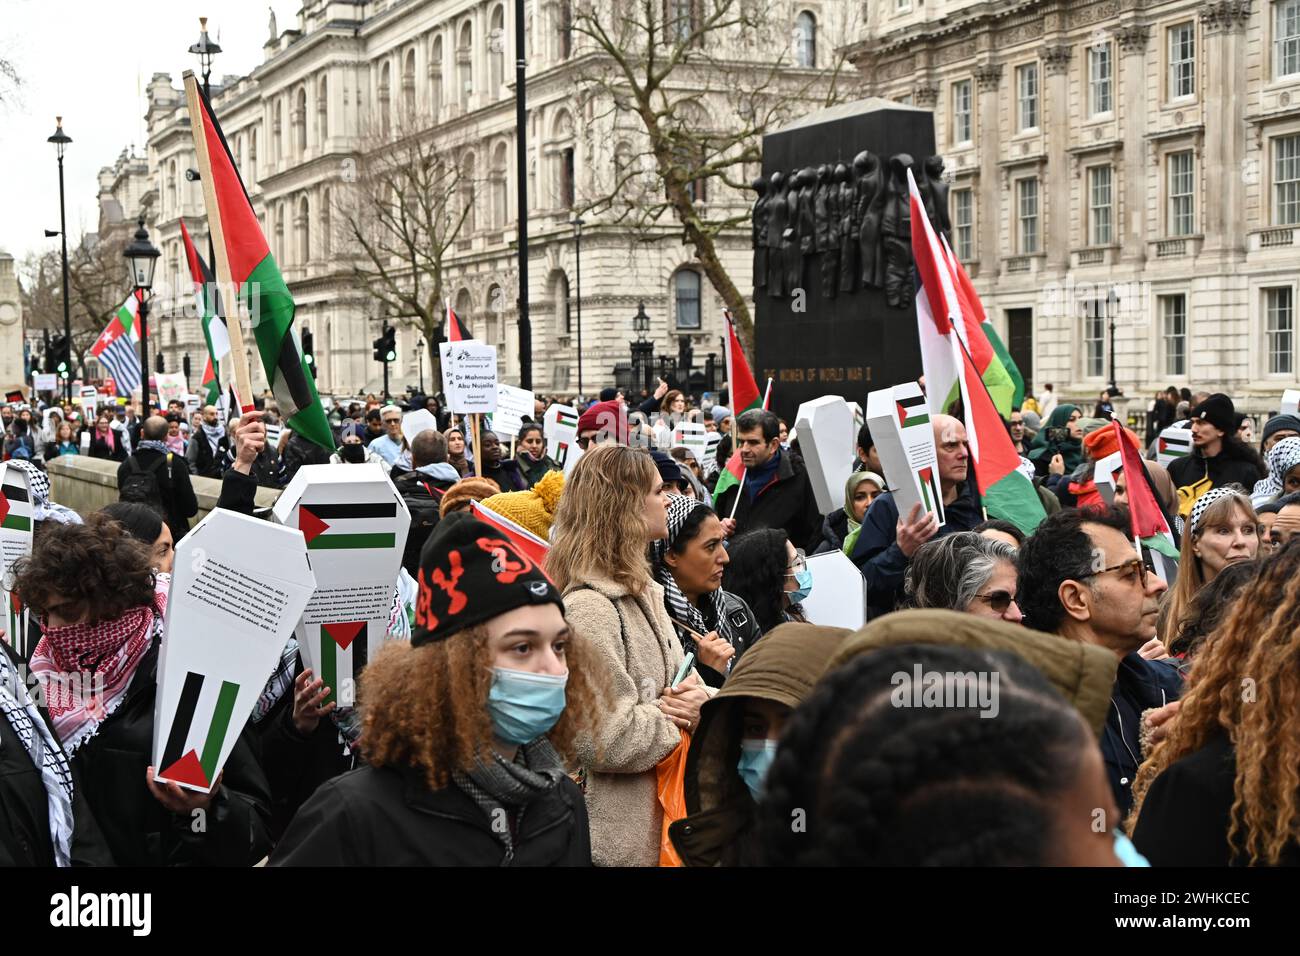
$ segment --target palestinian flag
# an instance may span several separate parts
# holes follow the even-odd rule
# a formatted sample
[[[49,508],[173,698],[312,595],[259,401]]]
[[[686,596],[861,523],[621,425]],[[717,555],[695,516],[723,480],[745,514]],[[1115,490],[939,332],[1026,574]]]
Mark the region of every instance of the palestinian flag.
[[[1191,431],[1187,428],[1177,428],[1172,426],[1161,431],[1157,439],[1157,462],[1165,467],[1174,461],[1185,457],[1190,454],[1192,445]]]
[[[752,408],[766,407],[745,357],[743,348],[736,334],[730,311],[723,310],[727,328],[725,347],[726,370],[732,413],[737,417],[743,412]]]
[[[905,428],[927,425],[931,422],[924,394],[906,397],[895,401],[900,423],[900,427]]]
[[[446,324],[447,341],[452,342],[472,340],[472,336],[467,328],[447,302],[445,306],[447,319]]]
[[[295,304],[270,251],[221,129],[192,73],[186,72],[185,80],[189,101],[198,104],[198,115],[190,115],[200,175],[205,184],[205,193],[215,204],[207,207],[208,221],[217,248],[218,270],[228,267],[229,275],[220,274],[221,282],[231,282],[250,313],[253,333],[267,379],[287,423],[299,435],[332,452],[335,443],[293,324]],[[252,395],[240,396],[245,408],[252,408]]]
[[[1150,567],[1169,585],[1174,584],[1180,555],[1167,521],[1158,501],[1134,438],[1117,420],[1111,424],[1116,433],[1122,468],[1125,475],[1132,536],[1135,542],[1140,542],[1140,550]]]
[[[992,350],[973,316],[972,302],[961,289],[960,265],[944,240],[933,231],[910,169],[908,175],[913,230],[911,236],[918,290],[915,303],[931,412],[942,413],[949,407],[947,380],[953,382],[962,401],[968,442],[978,488],[988,516],[1010,521],[1029,535],[1046,515],[1032,481],[1020,471],[1020,460],[1002,420],[1009,416],[1012,388],[1006,388],[1007,412],[1000,412],[986,378]],[[981,367],[976,356],[982,354],[987,362]]]
[[[1015,389],[1012,397],[1011,410],[1020,410],[1025,396],[1025,384],[1023,376],[997,331],[992,322],[985,317],[982,321],[981,326],[996,356],[1011,377]],[[980,302],[972,291],[971,296],[976,303]]]
[[[382,502],[328,504],[322,503],[300,504],[298,510],[298,527],[304,537],[308,551],[393,549],[396,545],[396,537],[393,528],[397,512],[396,501]]]
[[[204,262],[194,245],[182,218],[180,224],[187,260],[193,282],[197,313],[200,318],[208,353],[200,387],[205,394],[204,404],[216,405],[221,397],[221,390],[219,378],[220,363],[228,357],[230,350],[228,334],[218,295],[215,279],[208,264]]]
[[[210,680],[204,675],[191,671],[186,674],[179,701],[166,741],[158,777],[206,791],[210,789],[218,771],[221,753],[228,734],[239,732],[244,721],[232,721],[239,685],[230,681]]]
[[[556,414],[556,427],[571,428],[576,431],[579,419],[579,415],[575,411],[563,410],[559,410]]]
[[[353,688],[360,671],[368,659],[368,622],[364,621],[325,623],[320,625],[320,658],[317,676],[330,691],[325,703],[338,700],[340,707],[355,707],[355,689],[339,702],[340,680],[348,681]]]
[[[720,473],[714,491],[713,500],[716,508],[723,494],[732,487],[740,485],[744,481],[745,469],[738,450],[731,455]]]
[[[521,526],[474,500],[470,505],[474,516],[497,530],[522,554],[540,567],[544,568],[546,557],[549,551],[549,543]]]
[[[0,529],[30,533],[32,529],[32,510],[27,487],[10,469],[5,469],[3,482],[0,486]],[[26,550],[30,551],[30,541]]]
[[[1,590],[6,606],[6,638],[16,654],[25,661],[29,658],[35,647],[29,647],[29,617],[27,609],[16,593]]]

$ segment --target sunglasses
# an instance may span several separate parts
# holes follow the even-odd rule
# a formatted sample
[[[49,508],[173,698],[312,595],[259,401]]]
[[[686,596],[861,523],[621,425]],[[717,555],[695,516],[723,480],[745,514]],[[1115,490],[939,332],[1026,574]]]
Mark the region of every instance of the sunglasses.
[[[997,590],[984,594],[975,595],[976,599],[988,604],[995,613],[1004,613],[1016,600],[1016,595],[1006,590]]]
[[[1115,571],[1121,572],[1121,577],[1127,577],[1135,571],[1142,587],[1145,588],[1147,584],[1148,568],[1143,560],[1135,557],[1115,565],[1082,575],[1077,578],[1081,580]]]

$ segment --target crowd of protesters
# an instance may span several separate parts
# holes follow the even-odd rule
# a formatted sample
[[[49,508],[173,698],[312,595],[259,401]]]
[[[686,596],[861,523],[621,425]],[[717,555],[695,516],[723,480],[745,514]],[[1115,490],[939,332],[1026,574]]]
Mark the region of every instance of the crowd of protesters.
[[[962,418],[931,414],[944,523],[919,507],[900,509],[867,426],[842,450],[852,469],[829,514],[821,510],[795,431],[769,411],[693,401],[663,381],[640,400],[611,387],[578,408],[576,465],[549,455],[544,413],[564,397],[539,397],[533,415],[509,435],[448,413],[434,395],[336,402],[332,452],[299,436],[270,400],[226,423],[217,408],[152,407],[147,417],[114,405],[88,419],[74,407],[5,406],[5,460],[27,472],[35,520],[34,547],[4,582],[31,613],[29,655],[0,644],[0,864],[39,865],[880,865],[1272,865],[1300,863],[1300,643],[1300,417],[1275,415],[1254,432],[1226,394],[1161,392],[1149,410],[1145,440],[1117,423],[1116,393],[1103,391],[1091,417],[1046,386],[1004,423],[1048,516],[1031,530],[986,514]],[[303,465],[380,467],[406,502],[412,519],[387,640],[361,672],[357,707],[341,712],[290,641],[210,794],[156,781],[152,757],[160,645],[174,551],[199,509],[193,478],[220,479],[219,506],[252,515],[258,487],[284,487]],[[862,572],[866,625],[856,632],[809,623],[814,556],[836,552]],[[115,460],[120,502],[84,516],[56,503],[44,465],[65,454]],[[1171,580],[1136,548],[1126,503],[1135,481],[1149,487],[1179,550]],[[486,525],[469,507],[476,501],[549,544],[544,567]],[[1175,424],[1191,430],[1192,451],[1165,469],[1154,460],[1159,431]],[[1145,452],[1140,475],[1117,473],[1103,488],[1096,466],[1125,442]],[[92,697],[48,692],[70,671],[96,678]],[[710,435],[707,453],[673,439],[679,422],[700,422]],[[435,425],[408,436],[402,422],[410,412],[429,411]]]

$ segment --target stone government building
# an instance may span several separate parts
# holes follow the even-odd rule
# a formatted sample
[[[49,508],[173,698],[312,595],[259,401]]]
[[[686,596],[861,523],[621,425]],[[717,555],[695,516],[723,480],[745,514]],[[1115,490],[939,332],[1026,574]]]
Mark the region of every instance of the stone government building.
[[[1277,408],[1282,389],[1298,381],[1297,280],[1300,269],[1300,0],[875,0],[866,35],[847,51],[868,82],[868,93],[935,110],[936,144],[952,175],[950,209],[956,249],[1017,362],[1036,388],[1047,382],[1091,404],[1110,379],[1110,340],[1105,299],[1114,284],[1116,378],[1139,411],[1155,389],[1169,384],[1227,390],[1254,413]]]
[[[476,177],[473,212],[447,263],[446,295],[475,336],[498,346],[501,380],[518,382],[515,125],[513,4],[500,0],[304,0],[295,29],[278,30],[272,17],[263,63],[246,77],[213,77],[213,105],[297,306],[297,328],[312,330],[321,392],[377,391],[382,369],[372,358],[371,340],[380,335],[381,317],[350,274],[337,210],[339,193],[372,124],[399,114],[425,116]],[[576,80],[585,54],[582,38],[566,27],[569,4],[561,0],[536,0],[527,11],[530,288],[534,389],[542,391],[577,391],[577,267],[572,208],[594,193],[627,144],[645,136],[635,117],[622,116],[610,131],[595,121],[609,106],[579,99]],[[698,368],[711,351],[722,361],[722,303],[679,239],[681,228],[668,218],[659,228],[668,240],[634,247],[629,231],[588,214],[582,237],[583,386],[588,394],[613,381],[615,364],[628,362],[633,316],[644,299],[656,354],[676,356],[683,336],[690,341]],[[181,216],[205,259],[207,238],[201,186],[185,176],[195,163],[183,92],[169,74],[158,73],[148,85],[146,164],[125,156],[101,174],[101,208],[121,207],[144,175],[150,235],[163,254],[157,275],[168,277],[179,294],[158,296],[151,312],[151,329],[174,372],[188,353],[196,380],[205,354],[199,323],[185,311],[191,299],[179,223]],[[823,11],[840,0],[789,4],[796,54],[790,70],[807,77],[857,34],[817,37]],[[719,252],[738,288],[750,292],[749,228],[743,225],[717,239]],[[398,361],[392,369],[394,391],[417,380],[417,329],[398,323]],[[710,214],[743,216],[753,197],[710,181]],[[671,0],[685,11],[693,0]],[[264,378],[253,360],[255,385]]]

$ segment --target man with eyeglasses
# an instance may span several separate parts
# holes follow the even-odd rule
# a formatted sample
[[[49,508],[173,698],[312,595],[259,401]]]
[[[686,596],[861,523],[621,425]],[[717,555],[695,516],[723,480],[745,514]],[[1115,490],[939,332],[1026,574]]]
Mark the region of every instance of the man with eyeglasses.
[[[1138,651],[1155,636],[1161,596],[1168,587],[1135,553],[1127,511],[1119,508],[1065,509],[1045,519],[1019,550],[1019,601],[1027,626],[1111,650],[1119,662],[1101,747],[1112,789],[1122,819],[1132,806],[1131,786],[1142,757],[1140,738],[1143,713],[1179,699],[1183,683],[1177,668],[1167,661],[1147,661]]]
[[[941,528],[934,515],[915,505],[905,517],[900,514],[892,491],[877,496],[864,516],[858,538],[850,557],[866,578],[868,586],[868,617],[872,618],[888,613],[903,602],[906,570],[916,551],[929,540],[956,532],[971,531],[985,519],[976,497],[965,429],[959,420],[950,415],[931,415],[946,523]]]
[[[402,431],[403,412],[395,405],[387,405],[381,409],[381,420],[385,433],[369,443],[370,451],[380,456],[389,467],[393,466],[405,454],[404,467],[409,469],[409,448]]]

